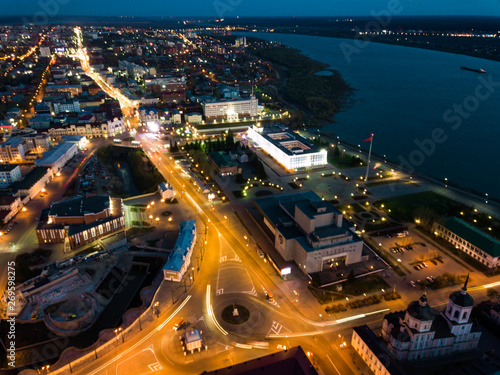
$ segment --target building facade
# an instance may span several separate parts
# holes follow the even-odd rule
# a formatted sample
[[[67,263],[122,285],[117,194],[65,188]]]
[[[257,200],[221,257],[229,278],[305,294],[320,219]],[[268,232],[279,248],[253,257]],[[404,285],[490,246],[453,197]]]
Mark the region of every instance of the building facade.
[[[449,242],[458,249],[464,252],[473,258],[490,268],[496,267],[500,265],[500,241],[490,236],[460,219],[456,217],[451,217],[446,219],[443,223],[435,223],[435,229],[434,234],[444,239]]]
[[[207,102],[203,103],[204,115],[206,119],[225,118],[230,118],[234,120],[234,115],[237,115],[236,120],[238,117],[247,116],[254,117],[258,115],[258,99],[253,96],[249,99],[233,100],[214,102]]]
[[[217,174],[223,177],[226,176],[235,176],[238,172],[238,164],[232,160],[230,156],[225,152],[211,152],[208,154],[209,160],[215,167]]]
[[[367,325],[356,327],[353,330],[353,334],[351,344],[353,348],[368,366],[375,375],[406,375],[407,373],[392,356],[385,347]]]
[[[79,101],[75,100],[74,101],[62,102],[57,102],[53,103],[53,106],[55,114],[65,113],[66,112],[80,112],[80,105]]]
[[[21,163],[26,161],[26,157],[27,149],[26,143],[24,139],[19,137],[13,137],[4,142],[0,143],[0,163]]]
[[[48,208],[42,210],[36,229],[37,237],[39,244],[68,242],[71,249],[74,249],[95,241],[112,233],[119,231],[125,227],[123,212],[123,204],[121,199],[107,196],[94,196],[92,197],[82,197],[54,203]]]
[[[384,318],[382,329],[382,338],[388,349],[397,360],[418,360],[448,355],[458,352],[476,350],[481,334],[480,328],[471,320],[471,313],[474,303],[473,299],[467,292],[468,276],[462,289],[450,294],[446,308],[444,312],[440,312],[430,307],[427,303],[427,298],[425,294],[417,301],[411,302],[406,310],[387,314]]]
[[[115,119],[99,124],[86,124],[78,125],[72,124],[65,127],[53,127],[48,130],[49,134],[54,138],[61,137],[67,135],[81,135],[86,137],[89,139],[95,137],[102,137],[107,138],[122,134],[126,131],[125,124],[122,118],[113,118]]]
[[[363,242],[361,238],[355,234],[353,225],[343,217],[342,213],[330,203],[321,199],[317,194],[311,191],[295,193],[256,199],[254,203],[262,215],[264,224],[274,235],[275,247],[285,261],[294,261],[305,274],[319,272],[333,267],[360,262],[362,257]]]
[[[303,137],[289,130],[285,127],[281,127],[271,126],[263,128],[254,126],[248,128],[248,137],[287,170],[292,172],[297,170],[323,166],[327,164],[327,151],[318,147]]]
[[[183,276],[188,268],[191,261],[191,257],[197,237],[196,234],[196,220],[184,221],[180,223],[180,233],[168,260],[163,268],[164,279],[171,281],[181,282]]]
[[[12,184],[13,182],[20,181],[22,178],[22,174],[19,165],[0,165],[0,188],[5,188]]]

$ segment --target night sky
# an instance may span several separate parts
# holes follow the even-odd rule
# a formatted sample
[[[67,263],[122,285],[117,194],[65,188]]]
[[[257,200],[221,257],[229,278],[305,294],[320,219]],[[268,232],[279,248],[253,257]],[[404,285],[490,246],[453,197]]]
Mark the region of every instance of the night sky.
[[[151,0],[145,1],[127,0],[2,0],[1,16],[16,15],[32,15],[38,12],[46,12],[49,16],[76,15],[127,16],[194,16],[217,17],[254,16],[367,16],[374,12],[378,13],[391,7],[397,11],[397,15],[409,16],[414,15],[477,15],[500,16],[500,0],[365,0],[236,0]]]

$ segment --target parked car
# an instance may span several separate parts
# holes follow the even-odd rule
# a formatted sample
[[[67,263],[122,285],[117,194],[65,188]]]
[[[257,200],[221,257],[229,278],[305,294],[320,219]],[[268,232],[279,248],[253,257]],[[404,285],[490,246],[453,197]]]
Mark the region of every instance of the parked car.
[[[435,265],[437,265],[437,262],[434,260],[430,260],[431,263]]]
[[[416,285],[414,281],[410,281],[410,285],[413,287],[416,287]]]
[[[421,265],[426,268],[428,267],[426,263],[424,262],[422,262]]]
[[[387,273],[383,274],[384,277],[391,277],[391,274]]]

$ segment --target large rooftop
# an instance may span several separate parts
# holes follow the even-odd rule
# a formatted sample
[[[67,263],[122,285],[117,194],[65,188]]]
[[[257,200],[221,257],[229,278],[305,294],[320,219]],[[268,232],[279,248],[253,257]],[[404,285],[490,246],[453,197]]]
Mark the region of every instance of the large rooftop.
[[[296,133],[281,125],[268,125],[263,128],[260,134],[262,137],[277,147],[283,152],[290,156],[299,154],[312,153],[317,153],[321,151],[321,149],[309,140]],[[253,127],[255,130],[259,132],[260,128]]]
[[[444,223],[443,226],[463,239],[494,257],[500,257],[500,241],[494,238],[456,217],[448,217]]]
[[[13,191],[23,190],[27,190],[31,188],[36,183],[45,176],[50,168],[48,167],[35,167],[20,181],[15,182],[9,186],[8,190]]]
[[[92,197],[81,197],[59,202],[54,203],[50,208],[50,216],[67,217],[83,216],[86,214],[95,214],[101,212],[109,207],[110,201],[109,196],[96,196]]]
[[[184,263],[184,257],[188,252],[194,239],[196,230],[196,220],[189,221],[185,221],[181,222],[180,226],[181,226],[179,237],[178,237],[171,254],[170,257],[162,269],[166,270],[175,271],[180,272]]]
[[[63,142],[52,149],[44,153],[43,157],[35,162],[36,165],[51,165],[58,161],[62,157],[68,152],[71,148],[76,147],[74,143],[68,142]]]
[[[202,375],[258,375],[275,375],[279,374],[296,375],[317,375],[318,373],[301,347],[301,346],[278,352],[224,368],[208,372],[203,372]]]

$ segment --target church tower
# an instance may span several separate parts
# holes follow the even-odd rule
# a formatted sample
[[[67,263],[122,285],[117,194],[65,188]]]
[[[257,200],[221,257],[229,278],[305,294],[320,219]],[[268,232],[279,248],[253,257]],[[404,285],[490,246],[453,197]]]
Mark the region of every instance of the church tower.
[[[450,294],[448,303],[444,314],[448,321],[454,323],[463,324],[467,323],[470,319],[471,312],[474,304],[473,298],[467,293],[467,286],[469,279],[469,275],[467,275],[464,285],[460,291],[457,291]]]

